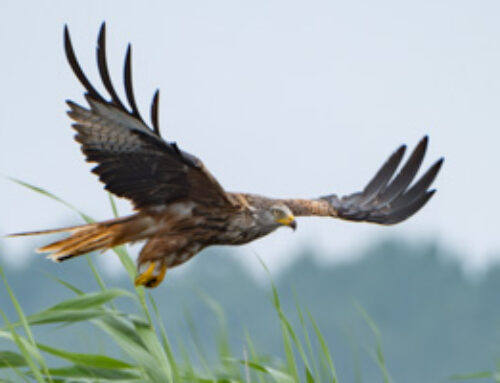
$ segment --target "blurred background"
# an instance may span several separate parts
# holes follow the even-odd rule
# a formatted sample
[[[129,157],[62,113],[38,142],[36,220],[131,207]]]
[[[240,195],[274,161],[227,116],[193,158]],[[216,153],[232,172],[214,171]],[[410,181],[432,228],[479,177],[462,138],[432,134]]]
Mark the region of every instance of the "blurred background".
[[[160,88],[160,126],[163,136],[201,158],[227,190],[253,192],[275,197],[313,197],[333,192],[343,194],[361,189],[386,158],[401,142],[413,147],[425,133],[431,137],[424,168],[443,155],[447,160],[435,184],[438,192],[421,212],[399,226],[386,227],[321,219],[302,219],[295,234],[286,229],[245,247],[206,251],[183,268],[174,270],[156,293],[164,305],[167,327],[183,326],[180,311],[168,305],[184,305],[197,313],[196,290],[209,291],[223,305],[237,334],[245,324],[262,336],[261,348],[274,352],[265,312],[268,280],[255,254],[269,266],[289,307],[293,307],[293,288],[319,321],[347,381],[355,381],[356,362],[368,377],[377,368],[364,351],[365,337],[352,318],[360,318],[352,303],[359,300],[382,329],[390,372],[400,381],[436,381],[454,373],[492,366],[498,354],[498,263],[500,252],[498,189],[500,105],[500,4],[496,1],[309,1],[134,1],[41,2],[19,1],[0,5],[0,173],[43,187],[99,220],[111,217],[108,199],[74,141],[64,99],[83,102],[82,89],[66,62],[62,44],[63,25],[68,23],[76,53],[84,70],[98,87],[95,59],[96,38],[101,21],[108,22],[107,44],[110,73],[119,89],[126,43],[132,42],[136,99],[145,116],[154,90]],[[0,182],[0,234],[78,224],[80,217],[55,202],[2,178]],[[79,261],[55,266],[32,252],[45,238],[1,239],[1,261],[28,306],[33,291],[46,292],[40,287],[50,283],[41,270],[77,279]],[[125,278],[113,254],[97,257],[102,267],[119,284]],[[33,300],[33,309],[58,298],[51,292],[44,299]],[[118,204],[121,215],[130,212],[130,205],[124,200]],[[261,313],[263,319],[250,319],[250,313]]]

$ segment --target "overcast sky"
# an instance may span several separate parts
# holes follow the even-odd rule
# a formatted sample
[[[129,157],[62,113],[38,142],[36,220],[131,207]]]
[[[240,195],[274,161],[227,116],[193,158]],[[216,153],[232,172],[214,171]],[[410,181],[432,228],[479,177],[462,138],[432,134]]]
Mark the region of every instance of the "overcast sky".
[[[226,189],[259,193],[275,197],[313,197],[333,192],[343,194],[361,189],[385,159],[401,142],[413,147],[424,134],[431,136],[425,167],[444,154],[446,162],[435,184],[438,192],[424,209],[400,226],[385,227],[323,219],[300,219],[297,232],[283,230],[240,250],[240,258],[252,258],[254,250],[273,268],[284,264],[296,250],[307,244],[322,250],[324,260],[334,262],[373,243],[373,239],[400,235],[415,241],[438,239],[458,253],[468,266],[482,267],[500,255],[499,214],[500,108],[500,2],[451,0],[311,1],[274,0],[226,1],[185,0],[181,1],[99,1],[3,2],[0,13],[0,173],[41,186],[64,198],[97,219],[108,219],[111,214],[106,194],[76,145],[64,102],[67,97],[83,103],[82,88],[65,61],[62,42],[63,24],[68,23],[78,58],[89,77],[96,80],[95,47],[99,24],[106,19],[108,28],[108,56],[111,74],[119,88],[126,43],[133,43],[133,66],[137,103],[147,116],[151,96],[157,87],[161,89],[160,124],[163,136],[201,158]],[[81,223],[78,217],[56,203],[5,180],[0,180],[0,234]],[[22,253],[48,239],[2,239],[3,255],[16,262]],[[120,203],[120,213],[131,212],[128,202]]]

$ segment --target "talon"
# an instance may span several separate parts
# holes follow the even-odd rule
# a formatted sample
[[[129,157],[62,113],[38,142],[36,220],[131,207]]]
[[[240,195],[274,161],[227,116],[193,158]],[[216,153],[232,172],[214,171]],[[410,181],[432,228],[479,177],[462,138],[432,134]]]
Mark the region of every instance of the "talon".
[[[151,262],[146,270],[136,277],[135,282],[135,286],[144,285],[146,285],[153,275],[154,270],[156,266],[156,262]]]
[[[159,285],[163,280],[165,276],[167,270],[167,266],[163,263],[162,264],[158,275],[154,276],[149,280],[145,286],[149,288],[153,288]]]
[[[134,281],[135,286],[144,286],[149,288],[153,288],[159,285],[163,280],[165,276],[167,268],[164,262],[162,262],[160,268],[159,273],[155,274],[157,267],[158,262],[150,262],[150,263],[146,270],[136,277],[135,282]]]

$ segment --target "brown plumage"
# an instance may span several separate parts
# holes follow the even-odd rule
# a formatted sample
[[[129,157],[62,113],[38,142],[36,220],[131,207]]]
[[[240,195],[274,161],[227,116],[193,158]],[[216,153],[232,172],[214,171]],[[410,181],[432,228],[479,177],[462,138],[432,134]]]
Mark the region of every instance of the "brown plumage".
[[[128,106],[124,104],[115,91],[108,72],[105,48],[105,25],[103,24],[98,37],[97,54],[98,69],[103,85],[110,97],[106,99],[95,89],[83,72],[75,56],[67,27],[63,33],[66,55],[71,68],[86,90],[85,96],[89,109],[68,100],[69,115],[75,122],[73,126],[77,133],[75,137],[88,161],[97,163],[93,171],[105,185],[105,189],[118,196],[127,198],[133,202],[136,213],[130,216],[92,224],[59,229],[18,234],[29,235],[67,232],[71,236],[40,248],[39,252],[48,252],[54,261],[61,261],[96,250],[102,251],[121,244],[146,240],[138,259],[139,274],[135,284],[153,287],[161,282],[167,269],[185,262],[206,247],[212,245],[235,245],[247,243],[272,232],[282,226],[296,227],[295,216],[326,216],[354,221],[364,221],[387,225],[398,223],[414,214],[431,198],[435,191],[429,189],[442,164],[443,158],[432,165],[417,182],[413,182],[423,160],[428,142],[427,136],[422,139],[400,171],[396,174],[406,149],[403,145],[395,151],[363,190],[340,198],[333,194],[313,199],[274,199],[248,194],[226,192],[198,158],[179,149],[177,144],[161,139],[158,123],[159,91],[155,93],[151,108],[152,129],[147,125],[140,114],[134,98],[131,69],[131,47],[127,49],[124,68],[124,85]]]

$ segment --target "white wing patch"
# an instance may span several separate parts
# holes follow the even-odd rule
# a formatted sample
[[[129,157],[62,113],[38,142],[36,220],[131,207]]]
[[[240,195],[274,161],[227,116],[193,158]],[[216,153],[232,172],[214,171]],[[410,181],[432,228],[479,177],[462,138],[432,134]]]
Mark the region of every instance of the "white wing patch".
[[[193,210],[196,205],[194,202],[179,202],[173,204],[168,207],[168,211],[172,213],[181,217],[191,216]]]

